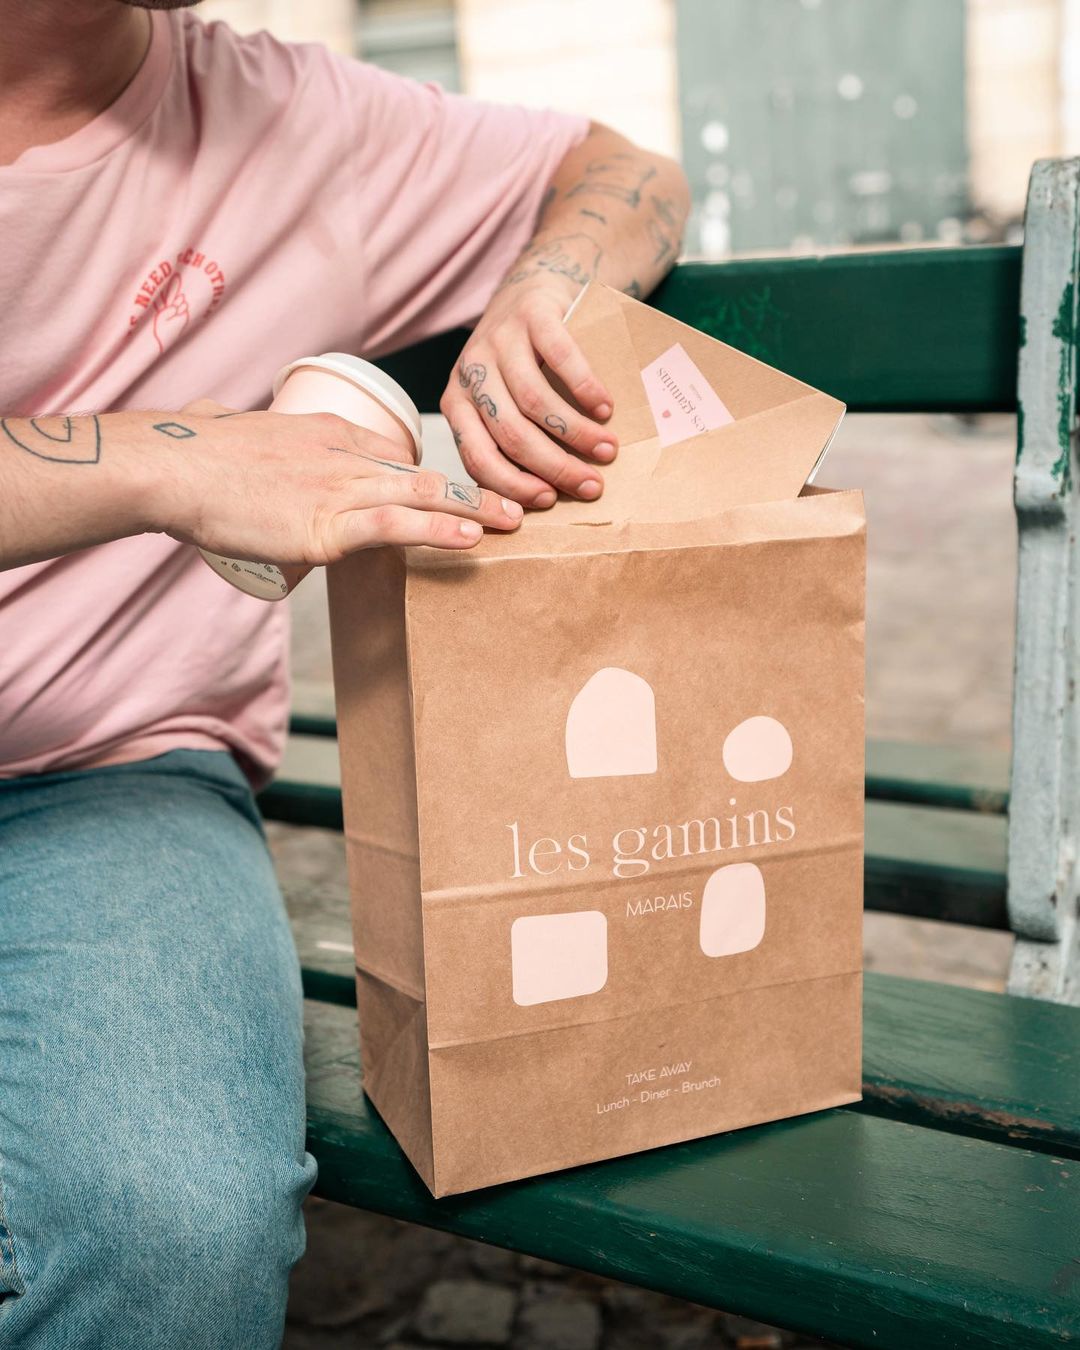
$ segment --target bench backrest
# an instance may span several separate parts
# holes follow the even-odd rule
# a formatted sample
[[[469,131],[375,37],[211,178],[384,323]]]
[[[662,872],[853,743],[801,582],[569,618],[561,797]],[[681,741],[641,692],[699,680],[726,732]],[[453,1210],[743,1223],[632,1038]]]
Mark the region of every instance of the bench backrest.
[[[668,314],[835,395],[855,411],[1015,411],[1021,262],[1019,245],[859,252],[823,257],[750,259],[719,263],[683,263],[675,269],[648,302]],[[468,333],[460,329],[386,358],[380,363],[407,387],[423,411],[436,411],[446,376]]]

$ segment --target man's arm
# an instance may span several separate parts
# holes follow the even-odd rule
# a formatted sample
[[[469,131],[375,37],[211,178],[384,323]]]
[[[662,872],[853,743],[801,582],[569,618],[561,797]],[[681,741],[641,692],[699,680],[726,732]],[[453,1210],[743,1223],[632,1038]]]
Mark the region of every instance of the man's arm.
[[[139,533],[157,531],[227,556],[287,563],[327,563],[359,548],[391,543],[468,549],[480,539],[483,526],[512,530],[521,520],[517,504],[402,463],[395,443],[330,414],[237,413],[205,401],[177,413],[143,412],[28,418],[0,417],[0,571]]]
[[[147,442],[162,435],[151,430],[153,421],[165,423],[165,414],[134,414],[51,416],[32,419],[0,417],[0,570],[45,559],[151,529],[154,492],[152,450]]]
[[[597,278],[639,299],[648,294],[671,268],[678,254],[690,202],[688,183],[682,168],[672,160],[637,149],[632,142],[607,128],[595,125],[584,141],[564,158],[546,194],[535,237],[502,284],[517,287],[547,273],[565,278],[575,294],[586,281]]]
[[[464,349],[442,399],[442,409],[449,420],[465,466],[478,481],[528,505],[543,507],[555,502],[554,487],[589,500],[600,495],[603,486],[595,465],[613,459],[618,446],[603,424],[611,415],[611,397],[591,372],[585,358],[565,328],[563,315],[584,284],[595,278],[642,299],[670,269],[678,255],[690,200],[686,177],[675,161],[641,150],[613,130],[594,124],[585,140],[565,157],[547,190],[534,238],[508,273]],[[559,376],[580,406],[573,408],[555,393],[540,367],[543,361]]]

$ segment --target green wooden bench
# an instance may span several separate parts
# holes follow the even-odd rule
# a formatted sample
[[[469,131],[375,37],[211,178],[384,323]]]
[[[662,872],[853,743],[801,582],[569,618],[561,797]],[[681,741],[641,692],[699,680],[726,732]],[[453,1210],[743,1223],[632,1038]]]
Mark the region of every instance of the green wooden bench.
[[[1018,410],[1020,430],[1015,499],[1021,541],[1012,765],[988,755],[872,744],[868,750],[866,904],[874,908],[1014,932],[1010,997],[870,974],[866,977],[864,1099],[860,1104],[437,1202],[432,1200],[360,1090],[350,931],[343,905],[316,892],[295,908],[294,923],[307,993],[309,1144],[320,1165],[319,1194],[859,1347],[1035,1347],[1080,1342],[1080,1003],[1074,867],[1080,796],[1074,654],[1077,642],[1077,480],[1073,473],[1080,226],[1080,161],[1038,163],[1031,178],[1025,247],[934,249],[678,267],[654,298],[656,306],[840,396],[855,411]],[[333,718],[296,715],[284,774],[261,797],[267,818],[341,829]],[[386,361],[423,406],[432,407],[463,336],[454,333]]]

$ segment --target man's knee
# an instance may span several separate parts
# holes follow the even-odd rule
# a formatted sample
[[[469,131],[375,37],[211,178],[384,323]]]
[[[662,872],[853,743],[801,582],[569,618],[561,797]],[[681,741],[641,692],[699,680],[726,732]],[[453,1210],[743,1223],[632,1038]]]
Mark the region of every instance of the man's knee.
[[[314,1177],[311,1160],[294,1156],[270,1156],[254,1148],[222,1157],[196,1151],[166,1160],[145,1158],[134,1168],[122,1171],[113,1186],[112,1259],[135,1280],[152,1271],[155,1288],[172,1286],[181,1291],[199,1287],[203,1300],[217,1295],[227,1302],[278,1284],[283,1288],[290,1269],[303,1251],[302,1201]]]
[[[34,1221],[24,1227],[21,1253],[19,1228],[12,1223],[16,1252],[22,1259],[22,1293],[0,1313],[0,1339],[10,1330],[12,1345],[93,1344],[78,1333],[80,1320],[108,1329],[110,1346],[270,1346],[280,1339],[289,1271],[303,1251],[302,1201],[314,1178],[314,1165],[309,1156],[267,1151],[256,1144],[224,1154],[189,1138],[182,1147],[134,1157],[123,1140],[101,1141],[98,1153],[82,1149],[69,1156],[62,1176],[38,1178],[42,1189],[31,1203]],[[46,1339],[20,1338],[20,1326],[44,1332]],[[61,1329],[69,1339],[49,1342],[50,1329]]]

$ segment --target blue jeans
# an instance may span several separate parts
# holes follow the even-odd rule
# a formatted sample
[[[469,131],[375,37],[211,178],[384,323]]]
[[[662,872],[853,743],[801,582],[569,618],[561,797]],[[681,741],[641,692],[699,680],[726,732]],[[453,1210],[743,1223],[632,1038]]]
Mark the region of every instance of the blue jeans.
[[[142,763],[0,782],[0,1348],[11,1350],[254,1350],[281,1344],[289,1270],[303,1252],[302,1200],[314,1180],[315,1164],[304,1148],[301,994],[296,954],[255,805],[241,772],[226,753],[176,751]]]

